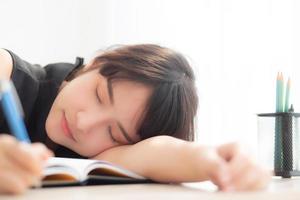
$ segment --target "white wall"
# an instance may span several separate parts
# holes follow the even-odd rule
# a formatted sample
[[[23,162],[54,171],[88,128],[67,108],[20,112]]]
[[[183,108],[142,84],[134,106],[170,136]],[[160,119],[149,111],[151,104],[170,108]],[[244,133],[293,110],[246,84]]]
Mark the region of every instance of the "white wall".
[[[300,2],[296,0],[201,0],[93,0],[29,0],[25,1],[9,0],[0,0],[0,46],[11,49],[23,57],[33,62],[45,64],[56,61],[68,61],[72,62],[77,55],[90,57],[95,50],[114,44],[153,42],[173,48],[185,54],[191,61],[197,74],[197,83],[199,91],[200,101],[198,120],[198,137],[200,142],[214,144],[232,140],[238,140],[252,145],[256,145],[257,125],[256,113],[265,112],[273,112],[275,108],[275,82],[277,71],[282,70],[286,76],[292,76],[292,102],[298,112],[300,108],[300,36]]]

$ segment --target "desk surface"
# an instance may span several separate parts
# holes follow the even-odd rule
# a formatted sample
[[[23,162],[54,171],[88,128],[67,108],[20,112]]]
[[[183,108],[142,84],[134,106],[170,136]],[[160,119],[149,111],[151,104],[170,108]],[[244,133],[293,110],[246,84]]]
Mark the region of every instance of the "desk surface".
[[[73,187],[31,189],[23,195],[15,196],[0,196],[0,200],[25,200],[32,199],[41,200],[39,199],[48,200],[68,199],[77,200],[104,199],[152,199],[167,199],[171,200],[180,199],[196,199],[215,200],[213,199],[222,200],[233,200],[237,199],[242,200],[254,200],[262,199],[283,200],[300,199],[300,179],[274,179],[268,188],[262,191],[248,192],[236,192],[230,193],[218,192],[214,186],[210,182],[196,183],[190,183],[178,185],[164,184],[140,184],[118,185],[85,186]]]

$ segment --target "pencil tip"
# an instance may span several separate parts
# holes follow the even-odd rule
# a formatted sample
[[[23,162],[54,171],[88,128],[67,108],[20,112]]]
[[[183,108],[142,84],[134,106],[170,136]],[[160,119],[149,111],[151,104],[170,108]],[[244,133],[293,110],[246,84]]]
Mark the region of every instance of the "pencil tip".
[[[277,74],[277,80],[279,80],[281,76],[279,71]]]
[[[291,112],[294,112],[294,108],[292,103],[291,106],[289,110],[287,111]]]

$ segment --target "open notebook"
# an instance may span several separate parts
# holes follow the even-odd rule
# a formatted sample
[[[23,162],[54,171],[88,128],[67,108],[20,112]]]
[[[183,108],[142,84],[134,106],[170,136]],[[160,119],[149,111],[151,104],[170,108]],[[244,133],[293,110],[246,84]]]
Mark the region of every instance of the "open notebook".
[[[45,167],[43,174],[44,176],[42,182],[43,187],[55,186],[72,185],[83,185],[106,184],[110,184],[133,183],[140,183],[153,182],[135,173],[118,166],[105,161],[97,160],[84,159],[62,158],[54,157],[49,159]]]

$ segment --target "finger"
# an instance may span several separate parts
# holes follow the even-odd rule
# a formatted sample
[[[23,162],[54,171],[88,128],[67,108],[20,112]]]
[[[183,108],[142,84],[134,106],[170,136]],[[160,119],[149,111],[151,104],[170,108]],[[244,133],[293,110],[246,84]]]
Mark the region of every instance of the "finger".
[[[20,146],[23,148],[27,151],[29,151],[32,149],[34,149],[35,153],[39,156],[40,159],[44,160],[54,155],[52,151],[47,148],[44,144],[40,143],[35,143],[31,144],[21,143],[13,137],[9,135],[5,134],[0,135],[0,145],[4,152],[8,149],[10,150],[12,149],[16,150],[16,144],[19,148]],[[0,153],[1,154],[2,150]],[[29,146],[31,147],[28,147]]]
[[[37,174],[41,173],[41,164],[38,158],[34,154],[31,149],[31,145],[22,143],[14,146],[10,146],[10,147],[6,149],[7,156],[10,160],[11,162],[15,163],[22,168],[23,168],[35,174]]]
[[[3,157],[2,159],[1,157],[0,171],[3,173],[8,173],[13,172],[15,176],[19,177],[23,182],[26,185],[31,185],[36,184],[41,177],[42,174],[36,174],[31,172],[19,165],[15,162],[13,162],[7,157]]]
[[[250,190],[265,189],[271,181],[272,176],[272,172],[263,168],[259,167],[256,171],[257,179],[252,182],[252,185],[250,182],[248,188]]]
[[[0,133],[0,143],[4,143],[8,141],[11,142],[15,142],[16,144],[17,140],[12,136],[4,133]]]
[[[218,152],[221,157],[227,161],[229,161],[234,157],[241,152],[241,147],[238,143],[232,142],[234,143],[230,143],[224,144],[218,147]]]
[[[219,178],[224,177],[224,179],[220,181],[223,182],[218,187],[222,190],[232,190],[233,186],[232,185],[232,180],[242,167],[243,163],[239,161],[239,155],[241,152],[241,148],[239,144],[237,143],[229,143],[221,145],[217,148],[217,152],[221,158],[222,158],[227,169],[220,173]]]
[[[250,166],[252,166],[254,165],[254,161],[250,155],[240,154],[237,153],[231,160],[228,164],[230,169],[230,172],[233,178],[237,177]]]
[[[232,178],[231,182],[232,190],[251,190],[257,188],[261,188],[263,187],[270,181],[271,175],[270,171],[268,171],[260,167],[254,160],[250,155],[240,154],[233,158],[232,160],[229,164],[231,173],[232,174]]]
[[[6,134],[2,134],[2,136],[0,133],[0,143],[1,149],[0,154],[2,154],[0,155],[5,154],[6,149],[12,147],[10,146],[14,146],[18,144],[18,142],[15,138],[11,136]]]
[[[235,191],[242,190],[246,190],[251,188],[259,178],[257,172],[253,167],[249,165],[249,166],[242,168],[236,175],[232,180],[231,184],[232,186],[232,190],[237,190]]]
[[[242,191],[249,190],[253,190],[262,189],[266,187],[270,181],[271,179],[271,173],[268,171],[264,170],[261,168],[257,166],[249,166],[248,168],[243,171],[240,175],[235,178],[232,184],[234,185],[235,190]]]
[[[54,153],[43,144],[41,143],[33,143],[32,145],[33,151],[35,151],[38,156],[40,160],[44,161],[48,159],[49,157],[53,157],[54,155]]]
[[[236,190],[237,186],[237,181],[243,178],[245,171],[248,166],[250,162],[250,158],[242,154],[240,154],[240,151],[236,149],[235,150],[231,152],[233,152],[229,161],[227,161],[227,171],[228,177],[230,177],[220,190],[229,191]],[[232,150],[232,146],[228,148]]]
[[[28,170],[37,171],[37,169],[35,169],[34,159],[30,152],[30,145],[28,144],[23,144],[19,142],[14,138],[12,136],[6,135],[1,135],[0,137],[1,149],[0,154],[1,152],[1,157],[7,158],[11,160],[11,162],[17,163]]]
[[[16,146],[14,150],[10,149],[6,151],[9,157],[12,161],[13,162],[17,163],[20,167],[30,171],[35,174],[37,175],[41,174],[42,168],[43,163],[46,157],[49,157],[48,149],[47,151],[46,148],[41,145],[31,145],[23,143],[21,143]]]
[[[0,193],[18,194],[23,193],[24,193],[27,187],[20,178],[21,177],[16,176],[13,172],[2,172],[4,171],[0,172]]]
[[[211,165],[211,169],[210,179],[215,185],[217,185],[220,190],[226,190],[227,186],[228,187],[231,180],[230,173],[227,163],[221,158],[220,157],[217,161],[216,159],[213,165]]]

